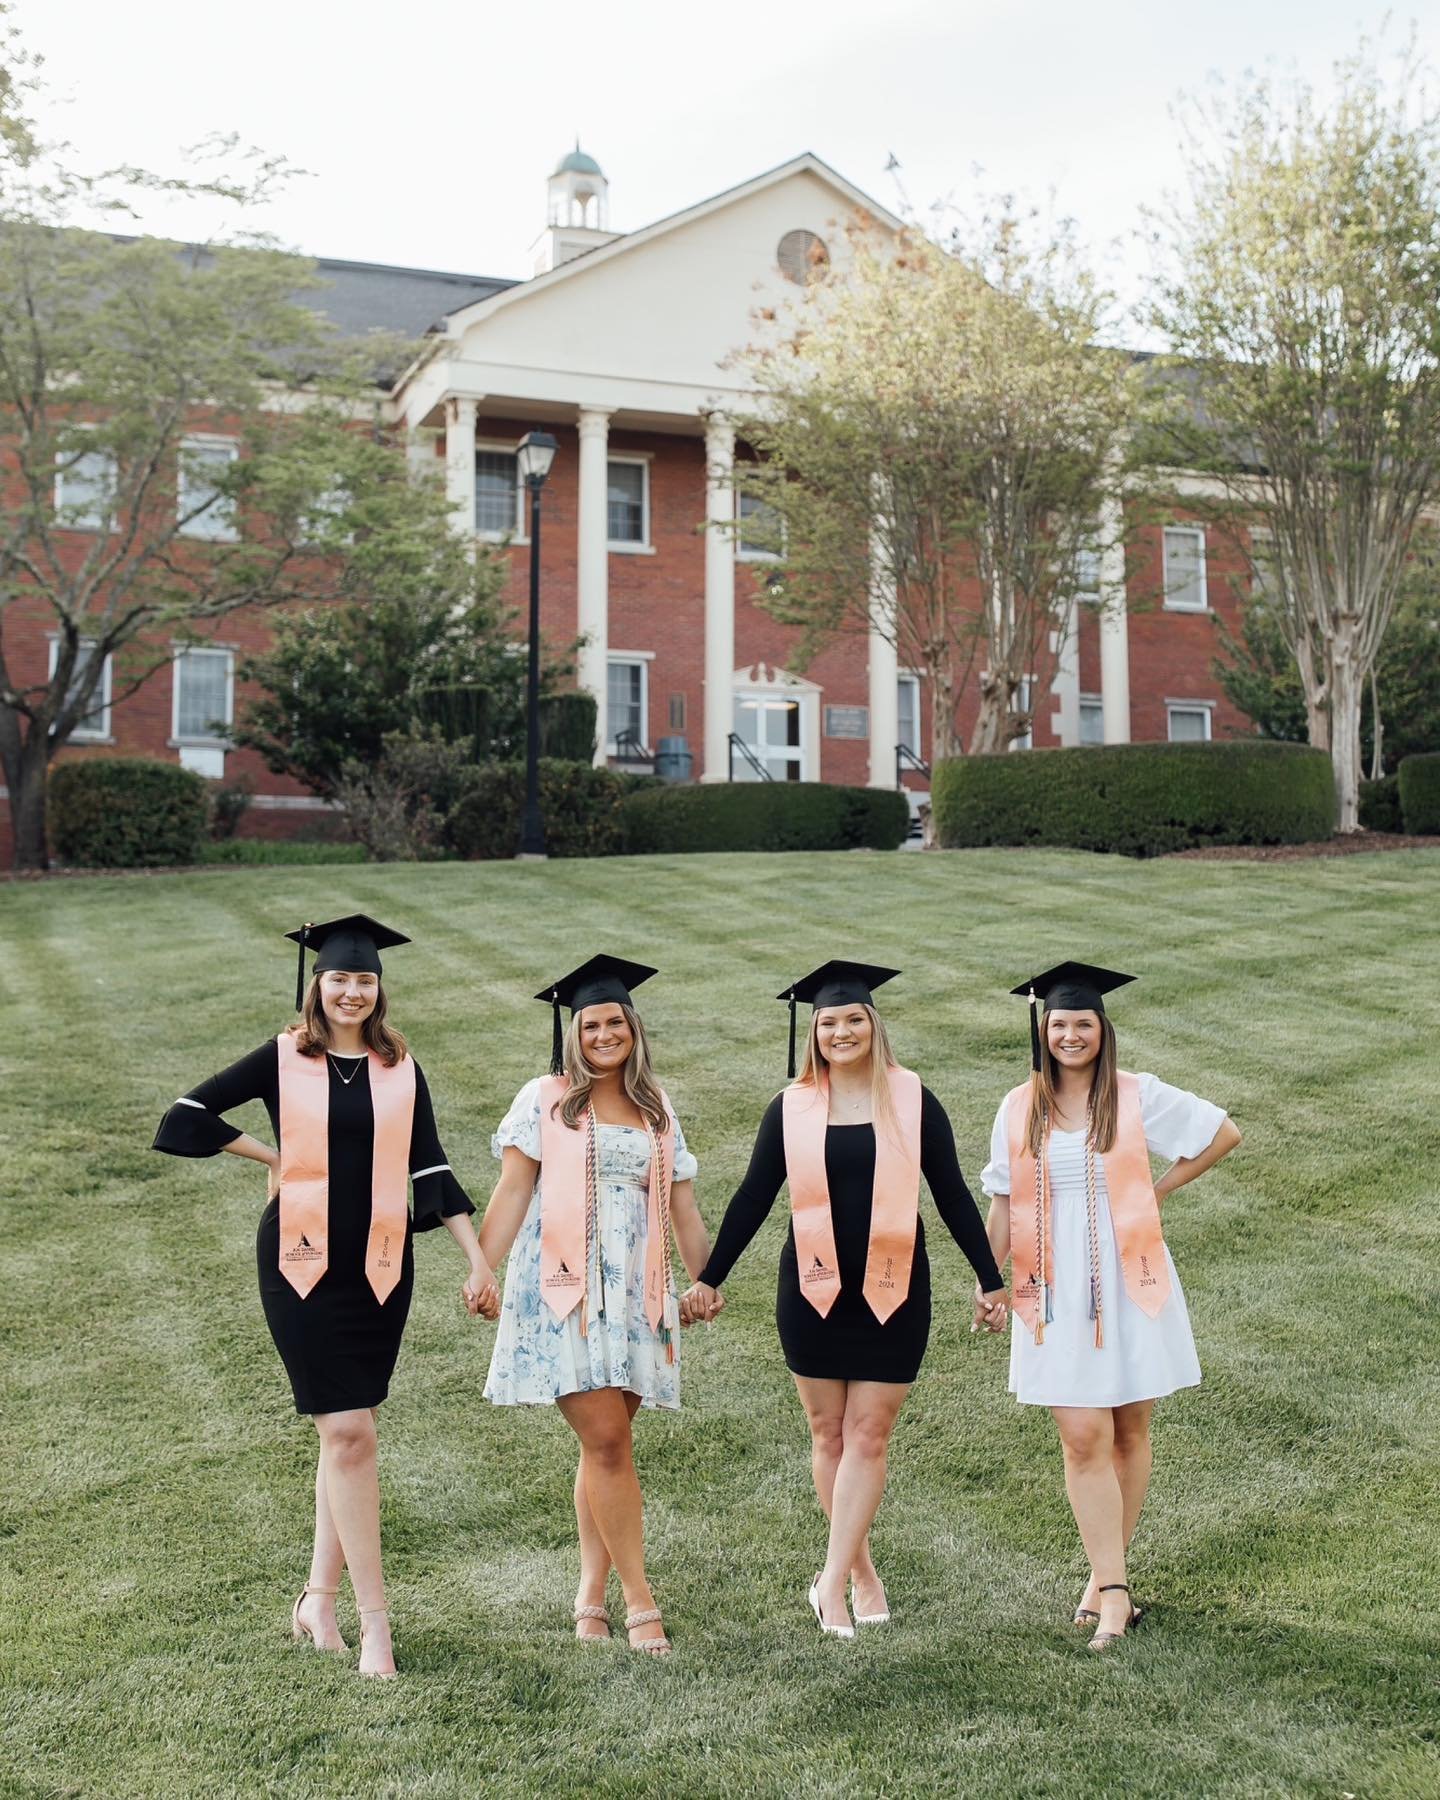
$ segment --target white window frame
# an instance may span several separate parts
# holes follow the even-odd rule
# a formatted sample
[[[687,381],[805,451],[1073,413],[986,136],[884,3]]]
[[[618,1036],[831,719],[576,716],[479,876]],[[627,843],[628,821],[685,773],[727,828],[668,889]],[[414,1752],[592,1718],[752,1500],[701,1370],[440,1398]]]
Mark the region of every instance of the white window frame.
[[[1092,747],[1104,743],[1103,695],[1096,693],[1082,693],[1078,697],[1079,723],[1081,731],[1079,742],[1081,746]],[[1083,734],[1083,723],[1086,712],[1092,709],[1099,713],[1101,728],[1099,739],[1087,740]]]
[[[654,652],[624,651],[607,651],[607,693],[606,700],[607,728],[610,723],[610,712],[608,690],[609,667],[616,665],[638,666],[640,670],[640,735],[642,744],[647,748],[654,748],[649,743],[650,665],[654,658]],[[607,756],[618,755],[616,736],[612,733],[606,747]]]
[[[735,707],[742,701],[774,702],[778,700],[798,702],[800,735],[797,779],[802,782],[821,780],[821,686],[806,679],[790,676],[783,671],[768,672],[763,663],[735,670],[732,682],[731,730],[737,726]],[[751,779],[752,772],[738,752],[734,752],[737,779]]]
[[[174,646],[174,656],[172,660],[172,714],[170,743],[172,747],[232,747],[228,729],[234,722],[234,681],[235,657],[233,649],[227,646],[185,644]],[[181,664],[189,655],[224,657],[226,665],[226,731],[216,734],[182,734],[180,727]]]
[[[77,725],[70,735],[70,742],[99,743],[113,741],[111,722],[113,687],[113,657],[108,652],[104,659],[99,689],[104,701],[97,712],[92,712],[87,720]],[[49,655],[48,678],[53,681],[58,661],[59,638],[52,634],[49,638]],[[95,641],[81,638],[79,646],[82,650],[88,646],[93,651]]]
[[[746,547],[743,542],[743,529],[742,506],[746,500],[754,501],[757,506],[768,505],[755,496],[737,492],[735,498],[735,554],[737,561],[770,564],[784,561],[784,521],[780,520],[782,548],[778,550],[767,550]]]
[[[1097,605],[1102,601],[1104,581],[1104,553],[1102,549],[1080,546],[1076,551],[1074,599],[1078,604]],[[1087,557],[1094,558],[1095,581],[1093,587],[1081,587],[1080,582],[1081,559]]]
[[[1213,741],[1213,714],[1216,701],[1188,698],[1167,698],[1165,702],[1167,717],[1167,741]],[[1205,728],[1203,740],[1190,740],[1176,739],[1173,732],[1173,719],[1176,712],[1189,713],[1199,713],[1204,719]]]
[[[187,450],[227,450],[227,464],[238,461],[240,453],[239,441],[221,434],[205,433],[188,433],[181,439],[177,453],[176,502],[177,535],[190,540],[217,543],[236,543],[241,535],[233,500],[217,501],[181,524],[192,503],[186,492],[188,473],[185,460]]]
[[[609,451],[606,458],[607,491],[606,502],[607,548],[611,553],[626,554],[653,554],[651,512],[651,472],[652,454],[647,452]],[[638,541],[619,541],[608,538],[608,471],[611,464],[638,465],[642,470],[641,504],[642,508],[642,538]]]
[[[921,693],[921,676],[919,672],[907,669],[902,669],[897,672],[897,699],[899,687],[910,687],[914,695],[914,714],[916,741],[913,745],[905,746],[918,758],[923,758],[921,746],[922,730]],[[899,734],[899,708],[897,704],[897,745],[900,741]]]
[[[527,494],[524,484],[519,478],[517,449],[514,441],[489,440],[477,438],[474,448],[476,456],[482,453],[506,455],[514,461],[516,466],[515,496],[516,502],[514,529],[508,532],[476,529],[474,535],[481,541],[522,545],[529,544]]]
[[[61,519],[60,514],[65,505],[64,488],[67,473],[74,474],[73,459],[70,453],[57,451],[53,498],[56,515],[56,524],[59,529],[95,533],[104,529],[112,533],[119,529],[113,505],[107,519],[88,517]],[[112,502],[118,490],[119,468],[114,452],[102,449],[81,452],[81,457],[96,456],[105,458],[110,466],[113,484]],[[69,471],[64,466],[67,462],[73,464]]]
[[[1208,594],[1206,537],[1204,527],[1187,524],[1172,524],[1162,527],[1162,581],[1164,593],[1163,610],[1190,613],[1204,613],[1209,611]],[[1199,604],[1172,599],[1170,577],[1170,541],[1172,534],[1183,534],[1198,540]]]

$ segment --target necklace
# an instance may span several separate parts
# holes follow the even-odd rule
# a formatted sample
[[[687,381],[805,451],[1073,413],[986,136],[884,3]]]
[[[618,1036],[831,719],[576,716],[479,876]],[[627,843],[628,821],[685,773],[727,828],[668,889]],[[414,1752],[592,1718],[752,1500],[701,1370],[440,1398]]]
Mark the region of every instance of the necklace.
[[[339,1060],[334,1052],[328,1052],[335,1073],[345,1086],[349,1086],[355,1080],[364,1059],[363,1055],[354,1059],[354,1066],[347,1077],[340,1066]]]

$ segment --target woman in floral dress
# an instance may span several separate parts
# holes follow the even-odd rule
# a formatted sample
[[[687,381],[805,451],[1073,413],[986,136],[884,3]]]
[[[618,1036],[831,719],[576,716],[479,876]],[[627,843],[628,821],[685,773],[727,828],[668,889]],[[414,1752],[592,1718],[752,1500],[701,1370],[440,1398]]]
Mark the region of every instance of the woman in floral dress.
[[[681,1322],[671,1271],[670,1232],[693,1279],[709,1257],[709,1241],[693,1195],[694,1163],[671,1105],[652,1075],[646,1037],[629,992],[656,971],[601,955],[536,996],[554,1007],[552,1074],[525,1083],[491,1142],[502,1169],[479,1235],[491,1268],[508,1255],[502,1312],[484,1395],[498,1405],[557,1405],[581,1444],[574,1496],[582,1563],[574,1614],[579,1638],[609,1637],[605,1595],[611,1566],[620,1574],[631,1646],[656,1655],[671,1649],[645,1573],[642,1498],[633,1459],[631,1425],[639,1406],[679,1406],[678,1328]],[[560,1006],[572,1009],[568,1032],[561,1031]]]

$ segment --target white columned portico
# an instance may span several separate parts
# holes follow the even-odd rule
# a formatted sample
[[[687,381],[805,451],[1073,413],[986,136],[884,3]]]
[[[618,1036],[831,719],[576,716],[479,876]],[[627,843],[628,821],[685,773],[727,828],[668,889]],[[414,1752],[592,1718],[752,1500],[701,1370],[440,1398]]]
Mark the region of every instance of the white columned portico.
[[[577,630],[585,638],[578,655],[579,687],[593,694],[597,704],[595,762],[602,767],[606,763],[608,739],[608,560],[607,467],[609,410],[586,406],[578,408],[579,476],[577,566]]]
[[[1118,494],[1102,503],[1100,518],[1101,531],[1099,620],[1103,734],[1105,744],[1128,744],[1131,739],[1130,682],[1127,600],[1125,578],[1125,547],[1123,539],[1123,502]]]
[[[1051,646],[1056,658],[1055,673],[1051,686],[1056,705],[1051,728],[1063,748],[1080,744],[1079,608],[1079,603],[1073,597],[1066,602],[1064,614],[1056,629],[1051,632]]]
[[[729,739],[734,717],[735,621],[735,496],[733,482],[735,432],[732,424],[718,414],[706,420],[706,521],[704,575],[704,709],[702,782],[727,781],[729,774]]]
[[[894,628],[894,590],[884,585],[883,576],[872,589],[867,644],[868,672],[869,738],[868,785],[873,788],[895,788],[898,783],[897,751],[899,726],[898,709],[898,655],[889,632]]]
[[[476,463],[475,458],[477,401],[476,397],[455,395],[446,400],[445,480],[447,497],[453,514],[455,530],[474,548],[476,527]]]

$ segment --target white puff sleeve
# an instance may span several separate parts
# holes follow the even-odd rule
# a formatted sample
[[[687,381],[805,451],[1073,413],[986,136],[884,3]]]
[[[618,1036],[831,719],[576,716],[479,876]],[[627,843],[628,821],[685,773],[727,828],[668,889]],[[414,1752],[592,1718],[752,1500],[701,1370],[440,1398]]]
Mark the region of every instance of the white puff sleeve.
[[[506,1146],[513,1146],[538,1163],[541,1159],[540,1106],[540,1077],[526,1083],[519,1091],[491,1140],[492,1155],[499,1161]]]
[[[1139,1100],[1147,1147],[1156,1154],[1171,1159],[1196,1157],[1209,1146],[1227,1115],[1223,1109],[1196,1095],[1163,1082],[1152,1074],[1142,1073],[1139,1077]]]
[[[693,1180],[699,1170],[697,1160],[688,1148],[683,1131],[677,1116],[675,1120],[674,1161],[673,1180],[680,1181]]]
[[[989,1159],[980,1174],[980,1184],[984,1192],[991,1196],[1010,1193],[1010,1177],[1008,1131],[1008,1097],[1000,1105],[993,1123]]]

